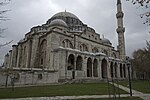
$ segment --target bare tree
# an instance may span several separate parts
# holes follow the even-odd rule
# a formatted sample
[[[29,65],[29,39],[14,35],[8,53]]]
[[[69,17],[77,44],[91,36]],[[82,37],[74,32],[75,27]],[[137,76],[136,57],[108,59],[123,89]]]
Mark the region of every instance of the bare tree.
[[[9,11],[11,11],[7,9],[5,10],[0,10],[0,23],[4,21],[7,21],[9,19],[5,16],[4,15],[5,13]],[[1,8],[9,3],[10,0],[2,0],[4,1],[0,1],[0,8]],[[5,37],[1,34],[7,29],[5,27],[5,29],[0,27],[0,38],[1,38]],[[11,43],[13,41],[9,41],[9,42],[1,44],[0,43],[0,48]]]
[[[144,76],[146,75],[146,78],[149,79],[150,79],[150,66],[149,68],[150,64],[150,41],[148,42],[147,40],[146,44],[147,43],[146,47],[142,49],[139,49],[133,52],[133,65],[135,68],[139,76],[140,74]]]
[[[142,11],[142,13],[141,11],[139,15],[140,17],[140,18],[144,19],[144,20],[143,24],[148,25],[146,26],[150,27],[150,0],[127,0],[125,1],[129,1],[134,5],[135,5],[138,10]],[[149,32],[150,34],[150,29]]]

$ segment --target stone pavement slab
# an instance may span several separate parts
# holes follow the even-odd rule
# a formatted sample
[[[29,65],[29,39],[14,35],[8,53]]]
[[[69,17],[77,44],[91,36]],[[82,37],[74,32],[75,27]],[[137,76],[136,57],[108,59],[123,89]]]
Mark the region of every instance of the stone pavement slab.
[[[144,100],[150,100],[150,94],[143,93],[139,91],[135,90],[132,89],[132,92],[133,96],[139,97],[143,99]],[[118,87],[123,90],[129,93],[130,93],[130,89],[124,86],[116,84],[115,82],[114,84],[115,86]],[[110,82],[110,84],[112,84],[114,83]]]
[[[86,99],[91,98],[109,98],[109,95],[86,95],[82,96],[63,96],[49,97],[37,97],[23,98],[9,99],[0,99],[3,100],[67,100],[70,99],[68,100],[77,99],[84,99],[88,98]],[[121,95],[119,96],[121,97],[129,97],[129,94],[123,94]],[[110,95],[111,99],[113,96],[114,95]],[[118,96],[119,95],[115,96],[118,97]]]

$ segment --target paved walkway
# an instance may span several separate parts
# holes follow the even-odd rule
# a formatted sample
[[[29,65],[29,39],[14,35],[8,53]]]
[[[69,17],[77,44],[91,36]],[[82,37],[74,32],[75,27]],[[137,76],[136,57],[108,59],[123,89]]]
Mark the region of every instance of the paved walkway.
[[[68,100],[75,99],[83,99],[88,98],[86,99],[91,98],[95,98],[93,99],[100,98],[109,98],[109,95],[90,95],[92,96],[88,95],[83,95],[85,96],[63,96],[49,97],[37,97],[25,98],[11,99],[0,99],[3,100],[66,100],[70,99]],[[121,97],[129,97],[129,94],[123,94],[121,95],[119,96]],[[113,95],[110,96],[113,97]]]
[[[150,94],[143,93],[132,89],[132,92],[133,96],[142,98],[142,99],[146,100],[150,100]],[[130,93],[130,89],[124,86],[120,85],[119,86],[119,88],[129,93]],[[118,86],[115,82],[114,84],[117,88]],[[112,84],[111,81],[110,84]]]

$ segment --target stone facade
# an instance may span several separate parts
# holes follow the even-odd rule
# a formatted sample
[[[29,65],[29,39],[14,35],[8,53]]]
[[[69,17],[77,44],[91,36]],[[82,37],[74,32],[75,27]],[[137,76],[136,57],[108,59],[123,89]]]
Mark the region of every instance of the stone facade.
[[[126,59],[125,48],[124,34],[123,21],[123,15],[121,7],[121,2],[118,0],[117,7],[117,15],[118,29],[117,27],[118,39],[119,44],[117,50],[113,47],[111,42],[105,38],[101,38],[100,34],[96,33],[94,29],[85,24],[75,15],[69,12],[60,12],[51,17],[45,24],[31,28],[30,32],[26,34],[24,39],[20,40],[17,45],[13,45],[11,51],[5,56],[5,60],[4,64],[5,68],[8,68],[14,70],[12,71],[19,74],[18,84],[23,84],[24,77],[28,78],[28,84],[34,84],[36,79],[38,79],[38,76],[42,78],[40,83],[49,83],[58,82],[62,80],[72,79],[93,80],[101,80],[109,78],[115,78],[124,79],[128,77],[127,63]]]

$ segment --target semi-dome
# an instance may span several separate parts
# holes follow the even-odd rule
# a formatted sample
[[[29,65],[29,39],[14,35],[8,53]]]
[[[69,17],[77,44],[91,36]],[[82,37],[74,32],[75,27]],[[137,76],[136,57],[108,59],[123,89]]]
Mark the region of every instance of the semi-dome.
[[[69,12],[64,11],[66,12],[62,12],[56,13],[56,14],[52,16],[52,18],[57,17],[69,17],[77,19],[79,18],[75,15]]]
[[[102,43],[111,44],[111,43],[108,39],[104,38],[102,39]]]
[[[60,19],[56,19],[51,21],[50,26],[60,26],[67,27],[66,21],[65,23],[64,21]]]

